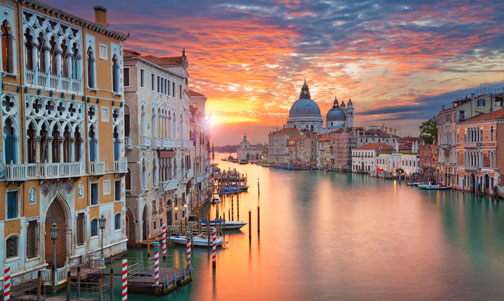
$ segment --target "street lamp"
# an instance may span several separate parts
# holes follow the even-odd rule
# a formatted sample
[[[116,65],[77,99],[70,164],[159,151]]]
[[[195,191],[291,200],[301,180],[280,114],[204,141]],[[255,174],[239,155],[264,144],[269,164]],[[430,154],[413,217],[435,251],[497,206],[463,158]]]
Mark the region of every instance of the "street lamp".
[[[56,223],[53,223],[51,228],[50,231],[51,235],[51,239],[53,242],[53,266],[55,270],[56,268],[56,241],[58,238],[58,228],[56,225]]]
[[[104,255],[103,250],[103,232],[105,228],[106,223],[106,219],[103,214],[102,214],[99,219],[99,225],[101,232],[101,253],[102,257]]]

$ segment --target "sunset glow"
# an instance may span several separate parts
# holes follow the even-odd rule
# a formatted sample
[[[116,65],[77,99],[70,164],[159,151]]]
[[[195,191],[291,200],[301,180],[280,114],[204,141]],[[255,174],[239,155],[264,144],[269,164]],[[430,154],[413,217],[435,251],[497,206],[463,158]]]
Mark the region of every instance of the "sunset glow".
[[[146,1],[139,9],[137,1],[97,1],[111,9],[108,22],[112,28],[131,34],[124,46],[146,54],[161,55],[179,55],[184,47],[188,56],[191,88],[208,96],[207,111],[212,113],[219,130],[211,132],[216,145],[237,142],[245,130],[253,142],[265,142],[268,131],[285,123],[290,105],[296,100],[303,80],[307,79],[313,99],[318,103],[324,116],[335,96],[342,100],[352,99],[356,108],[355,126],[367,126],[385,123],[399,128],[402,134],[417,133],[417,122],[431,117],[441,106],[481,88],[480,93],[504,89],[503,18],[504,2],[494,2],[476,5],[463,1],[400,4],[393,1],[374,2],[312,1],[307,2],[278,0],[273,2],[251,1],[246,2],[206,1],[164,2]],[[50,4],[93,20],[92,5],[85,2],[50,0]]]

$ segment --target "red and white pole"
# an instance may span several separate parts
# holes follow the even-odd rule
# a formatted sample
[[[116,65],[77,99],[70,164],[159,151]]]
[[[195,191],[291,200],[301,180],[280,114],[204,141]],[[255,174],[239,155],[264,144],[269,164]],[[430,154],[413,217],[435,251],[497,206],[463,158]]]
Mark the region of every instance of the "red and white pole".
[[[216,232],[216,228],[212,228],[212,266],[215,267],[216,267],[216,241],[217,237]]]
[[[186,236],[187,240],[186,244],[187,252],[187,268],[190,272],[191,270],[191,236],[191,232],[189,231],[187,231]]]
[[[3,300],[6,301],[10,301],[10,265],[6,265],[4,270],[4,274],[3,287],[4,296]]]
[[[159,242],[155,242],[154,245],[155,250],[154,257],[155,262],[154,265],[154,281],[156,286],[159,285]]]
[[[166,258],[167,256],[166,242],[167,236],[167,227],[165,223],[162,228],[162,252],[163,258]]]
[[[128,300],[127,285],[128,271],[127,273],[128,267],[128,261],[127,259],[123,259],[122,262],[122,301],[126,301]]]

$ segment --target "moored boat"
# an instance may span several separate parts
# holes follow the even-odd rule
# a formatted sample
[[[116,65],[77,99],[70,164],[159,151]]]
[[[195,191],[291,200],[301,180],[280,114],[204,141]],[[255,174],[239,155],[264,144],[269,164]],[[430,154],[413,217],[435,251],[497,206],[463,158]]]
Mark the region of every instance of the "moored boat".
[[[193,237],[192,242],[193,246],[200,247],[208,247],[208,237],[205,235],[199,235]],[[186,245],[187,241],[187,236],[183,235],[184,236],[177,235],[175,236],[170,236],[170,240],[174,243],[182,245]],[[217,237],[216,240],[216,245],[218,246],[222,246],[223,242],[223,241],[222,237]]]
[[[422,189],[431,190],[446,190],[450,189],[450,187],[437,185],[429,185]]]
[[[232,221],[216,220],[219,222],[224,222],[224,230],[234,230],[239,229],[246,225],[247,224],[246,222],[236,221]],[[214,226],[216,225],[216,221],[215,220],[211,220],[210,222],[210,226]],[[202,223],[201,221],[202,226],[206,226],[206,220],[202,220]]]

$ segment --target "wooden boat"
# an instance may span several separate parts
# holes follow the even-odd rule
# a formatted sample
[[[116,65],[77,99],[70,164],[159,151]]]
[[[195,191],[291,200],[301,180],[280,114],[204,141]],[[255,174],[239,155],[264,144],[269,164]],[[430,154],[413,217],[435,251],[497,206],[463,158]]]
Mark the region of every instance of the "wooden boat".
[[[411,181],[406,183],[408,187],[409,186],[416,186],[423,183],[421,182],[423,181]]]
[[[246,222],[236,221],[226,221],[228,220],[222,222],[224,222],[224,230],[236,230],[241,228],[247,224]],[[214,226],[216,225],[215,220],[211,220],[210,222],[210,226]],[[204,220],[202,220],[202,226],[206,226],[206,221]],[[221,220],[217,220],[218,222],[223,221]]]
[[[437,185],[429,185],[422,189],[431,190],[447,190],[451,188],[449,187]]]
[[[208,247],[208,237],[205,235],[200,235],[198,236],[194,236],[192,242],[194,247]],[[170,236],[170,240],[174,243],[182,245],[186,245],[187,243],[187,236],[183,235],[184,236],[175,235],[177,236]],[[217,237],[216,240],[216,245],[220,247],[223,243],[223,241],[222,237]]]

